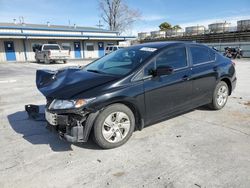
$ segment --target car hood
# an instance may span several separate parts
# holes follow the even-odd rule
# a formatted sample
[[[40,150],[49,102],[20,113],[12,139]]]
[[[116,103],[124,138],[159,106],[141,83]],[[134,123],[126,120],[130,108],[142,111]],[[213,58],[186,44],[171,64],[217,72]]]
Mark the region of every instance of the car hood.
[[[46,98],[61,99],[71,99],[76,95],[88,90],[109,82],[118,79],[117,77],[109,75],[102,74],[91,72],[89,72],[80,68],[74,67],[75,68],[71,68],[61,69],[56,71],[46,70],[37,70],[36,77],[36,84],[38,89]]]

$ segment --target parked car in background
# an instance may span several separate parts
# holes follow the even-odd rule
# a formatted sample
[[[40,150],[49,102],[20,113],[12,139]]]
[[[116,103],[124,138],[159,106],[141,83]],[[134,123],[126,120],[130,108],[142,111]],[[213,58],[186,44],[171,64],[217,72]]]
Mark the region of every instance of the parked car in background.
[[[183,113],[200,106],[207,105],[212,109],[219,110],[224,107],[236,84],[236,79],[234,63],[229,59],[224,57],[214,50],[204,45],[194,43],[174,42],[158,42],[156,43],[147,43],[133,46],[119,50],[105,56],[82,68],[69,68],[56,71],[38,70],[36,79],[37,87],[47,100],[45,116],[49,126],[59,132],[61,137],[71,142],[86,142],[91,132],[97,144],[103,148],[112,148],[120,146],[126,142],[131,136],[134,130],[141,130],[144,126],[149,125],[174,115]]]
[[[109,45],[111,46],[107,46],[105,50],[105,55],[109,54],[110,53],[119,49],[125,48],[117,45],[111,45],[113,46]]]
[[[52,62],[61,61],[63,61],[65,64],[70,55],[70,51],[69,50],[65,50],[61,49],[61,47],[57,44],[44,44],[39,46],[38,47],[35,52],[35,58],[38,63],[43,62],[46,64],[48,64]]]

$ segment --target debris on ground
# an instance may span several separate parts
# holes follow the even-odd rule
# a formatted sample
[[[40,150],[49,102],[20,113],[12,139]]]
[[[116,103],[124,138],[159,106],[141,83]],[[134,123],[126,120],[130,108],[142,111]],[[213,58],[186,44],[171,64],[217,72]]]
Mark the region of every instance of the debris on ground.
[[[244,105],[249,106],[250,106],[250,101],[248,101],[244,103]]]
[[[37,105],[27,104],[29,105],[25,105],[25,110],[28,114],[29,118],[34,120],[37,121],[45,121],[45,115],[44,113],[40,113],[39,110],[39,106]]]
[[[114,173],[113,176],[119,177],[125,174],[125,172],[116,172],[118,173]]]
[[[201,188],[201,185],[200,185],[196,183],[194,185],[200,188]]]

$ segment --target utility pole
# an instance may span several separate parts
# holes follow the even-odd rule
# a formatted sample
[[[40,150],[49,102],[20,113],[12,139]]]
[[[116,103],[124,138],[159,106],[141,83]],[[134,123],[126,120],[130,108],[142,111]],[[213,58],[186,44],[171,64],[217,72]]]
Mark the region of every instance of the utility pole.
[[[102,25],[100,19],[98,23],[96,26],[100,29],[100,28],[104,26]]]

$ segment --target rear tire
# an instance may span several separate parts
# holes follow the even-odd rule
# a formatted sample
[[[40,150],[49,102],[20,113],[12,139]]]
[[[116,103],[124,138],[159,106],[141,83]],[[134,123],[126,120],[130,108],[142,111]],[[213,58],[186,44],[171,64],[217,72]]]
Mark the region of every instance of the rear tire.
[[[214,110],[219,110],[223,108],[227,102],[228,97],[229,93],[229,89],[227,84],[223,81],[220,81],[216,86],[215,90],[214,90],[212,102],[213,103],[209,104],[209,107]]]
[[[104,109],[98,116],[94,124],[93,131],[93,138],[97,145],[98,145],[102,148],[107,149],[118,147],[122,145],[128,141],[132,134],[135,128],[135,118],[133,112],[126,106],[122,104],[117,103],[109,106]]]

